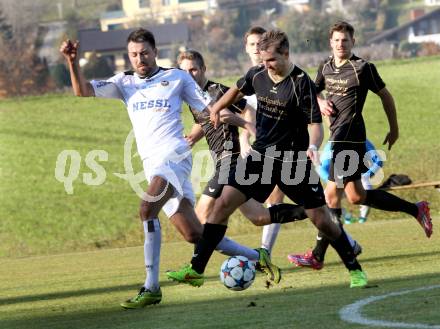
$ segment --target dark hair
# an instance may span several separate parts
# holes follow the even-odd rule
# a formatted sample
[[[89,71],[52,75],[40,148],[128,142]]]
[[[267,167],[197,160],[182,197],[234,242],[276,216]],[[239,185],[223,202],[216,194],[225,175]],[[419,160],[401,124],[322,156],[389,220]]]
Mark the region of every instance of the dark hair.
[[[156,48],[154,35],[148,30],[142,28],[138,28],[137,30],[132,31],[129,35],[127,39],[127,43],[132,42],[141,43],[145,42],[149,43],[152,48]]]
[[[289,43],[288,38],[286,34],[280,30],[271,30],[264,33],[259,43],[259,50],[267,50],[270,46],[275,46],[275,51],[280,54],[284,54],[286,51],[289,52]]]
[[[180,65],[182,61],[186,59],[189,60],[196,61],[198,65],[200,68],[204,68],[205,67],[205,63],[203,57],[198,51],[194,50],[188,50],[181,52],[178,56],[177,61],[179,65]]]
[[[354,29],[352,25],[347,22],[343,21],[338,21],[330,27],[329,32],[329,39],[331,39],[334,32],[350,33],[349,34],[352,39],[354,35]]]
[[[245,44],[247,43],[247,38],[251,35],[255,34],[260,35],[264,34],[266,31],[267,30],[260,26],[254,26],[250,28],[249,29],[245,34],[243,39]]]

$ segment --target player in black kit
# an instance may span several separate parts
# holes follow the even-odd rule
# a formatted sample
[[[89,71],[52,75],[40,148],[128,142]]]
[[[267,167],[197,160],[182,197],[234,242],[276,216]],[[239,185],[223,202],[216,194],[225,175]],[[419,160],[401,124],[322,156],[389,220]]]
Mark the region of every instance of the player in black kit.
[[[402,211],[414,217],[419,222],[428,238],[432,235],[432,223],[429,211],[428,202],[422,201],[415,203],[408,202],[382,190],[364,190],[361,180],[361,174],[368,171],[364,164],[366,132],[362,111],[369,89],[380,97],[387,117],[390,129],[385,138],[384,142],[390,150],[398,138],[398,126],[394,101],[392,96],[385,86],[374,65],[354,55],[351,51],[355,41],[354,36],[354,28],[346,22],[338,22],[331,27],[329,32],[330,42],[333,54],[319,66],[316,80],[317,92],[327,91],[327,96],[325,100],[320,94],[318,100],[322,115],[329,116],[332,148],[332,156],[329,180],[325,190],[326,199],[334,221],[342,225],[341,216],[341,200],[344,192],[349,202],[353,204],[362,204],[375,208],[387,211]],[[305,266],[320,270],[323,266],[324,256],[330,241],[320,232],[314,250],[301,254],[288,256],[289,260],[299,266]]]
[[[208,115],[191,110],[195,121],[190,133],[186,138],[191,147],[204,136],[205,136],[215,164],[215,172],[207,184],[198,201],[195,210],[200,221],[204,224],[212,211],[216,200],[220,195],[229,175],[229,171],[234,169],[240,156],[240,148],[238,126],[222,122],[217,129],[212,124]],[[256,225],[260,226],[282,221],[289,222],[307,217],[302,207],[290,204],[277,204],[268,209],[254,199],[250,199],[239,207],[242,214]],[[205,74],[206,68],[203,57],[200,53],[194,50],[188,50],[179,54],[177,62],[180,68],[190,73],[202,90],[208,93],[213,100],[218,100],[229,88],[219,83],[208,80]],[[236,253],[258,262],[261,253],[267,254],[267,250],[251,249],[235,244]],[[231,123],[231,117],[242,114],[246,106],[246,99],[241,99],[227,108],[228,111],[222,111],[222,117],[228,116]],[[222,245],[231,241],[225,237],[216,249],[221,252]],[[254,133],[255,126],[246,122],[246,127]]]
[[[317,161],[317,150],[323,139],[322,119],[316,100],[315,85],[305,72],[289,61],[289,44],[286,34],[277,30],[265,32],[259,45],[263,65],[253,67],[211,108],[211,119],[216,127],[219,122],[219,112],[233,103],[239,96],[257,94],[256,140],[248,157],[238,163],[235,171],[231,171],[228,182],[215,204],[214,208],[205,225],[202,238],[197,245],[190,265],[184,267],[178,271],[167,272],[168,277],[179,282],[200,286],[204,281],[203,273],[215,247],[225,234],[229,217],[236,208],[251,198],[263,203],[276,185],[291,199],[305,208],[308,216],[319,230],[324,232],[350,272],[351,287],[364,287],[367,283],[366,276],[356,259],[346,235],[339,226],[332,222],[325,201],[324,193],[317,174],[314,170],[311,159]],[[260,264],[266,272],[272,273],[271,264]],[[273,272],[272,281],[277,282]]]

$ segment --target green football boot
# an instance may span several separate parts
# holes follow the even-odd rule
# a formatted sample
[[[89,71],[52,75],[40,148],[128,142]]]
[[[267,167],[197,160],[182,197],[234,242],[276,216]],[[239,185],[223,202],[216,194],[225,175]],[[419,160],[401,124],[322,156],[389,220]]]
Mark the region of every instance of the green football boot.
[[[152,292],[144,287],[142,287],[139,292],[136,296],[120,304],[123,308],[128,309],[137,309],[142,308],[148,305],[159,304],[162,298],[162,293],[160,287],[157,292]]]
[[[176,271],[167,271],[166,274],[168,278],[174,281],[176,281],[180,283],[184,283],[189,284],[193,286],[198,287],[202,286],[204,282],[204,278],[203,274],[200,274],[193,270],[190,264],[186,265],[184,265],[180,270]]]
[[[350,288],[362,288],[366,286],[367,286],[367,278],[366,273],[360,270],[351,270],[353,271],[349,271],[351,283],[350,286]]]
[[[277,284],[280,282],[281,278],[281,269],[272,263],[270,257],[269,252],[264,248],[257,248],[259,249],[255,249],[259,252],[259,259],[258,261],[259,267],[267,276],[268,280],[272,281]]]

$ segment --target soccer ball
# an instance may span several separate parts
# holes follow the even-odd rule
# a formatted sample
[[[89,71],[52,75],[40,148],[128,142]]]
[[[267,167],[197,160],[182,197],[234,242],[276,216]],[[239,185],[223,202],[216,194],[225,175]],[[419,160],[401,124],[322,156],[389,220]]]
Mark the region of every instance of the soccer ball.
[[[247,289],[254,281],[256,272],[255,268],[255,264],[247,258],[243,256],[232,256],[224,261],[221,267],[220,274],[220,279],[223,284],[230,290],[239,291]]]

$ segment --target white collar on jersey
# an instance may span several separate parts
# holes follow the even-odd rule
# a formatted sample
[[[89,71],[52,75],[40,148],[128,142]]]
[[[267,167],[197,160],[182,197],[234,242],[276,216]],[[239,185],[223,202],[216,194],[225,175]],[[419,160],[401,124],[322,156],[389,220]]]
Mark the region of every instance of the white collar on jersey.
[[[141,76],[135,72],[134,74],[139,78],[142,79],[146,79],[146,80],[150,79],[160,71],[161,67],[157,66],[157,67],[158,68],[149,75],[145,76]]]

